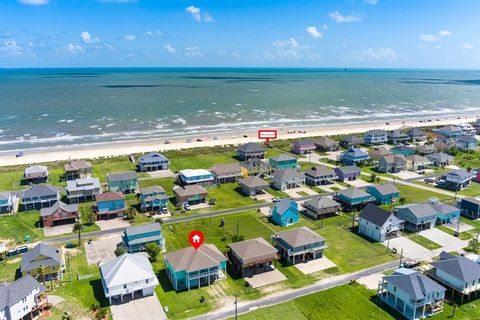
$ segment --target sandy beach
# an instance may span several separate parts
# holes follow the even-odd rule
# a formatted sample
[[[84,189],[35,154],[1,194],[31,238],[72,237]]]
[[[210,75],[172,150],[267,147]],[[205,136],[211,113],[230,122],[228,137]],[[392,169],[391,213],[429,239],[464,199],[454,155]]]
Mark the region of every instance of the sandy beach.
[[[100,157],[117,156],[155,151],[175,150],[189,148],[228,145],[237,145],[249,142],[262,142],[257,137],[257,131],[247,132],[230,132],[198,136],[190,136],[191,142],[186,142],[187,137],[168,139],[170,143],[165,145],[165,139],[121,142],[116,142],[105,144],[97,144],[77,146],[61,147],[25,150],[23,157],[16,158],[14,152],[0,154],[0,166],[29,164],[74,159],[90,159]],[[390,130],[409,127],[419,127],[438,126],[450,124],[456,124],[476,121],[478,114],[465,117],[446,117],[391,120],[387,126],[386,121],[338,125],[327,125],[316,127],[290,128],[267,128],[278,130],[278,139],[295,139],[328,135],[360,133],[373,129],[379,129]],[[199,138],[203,141],[195,141]]]

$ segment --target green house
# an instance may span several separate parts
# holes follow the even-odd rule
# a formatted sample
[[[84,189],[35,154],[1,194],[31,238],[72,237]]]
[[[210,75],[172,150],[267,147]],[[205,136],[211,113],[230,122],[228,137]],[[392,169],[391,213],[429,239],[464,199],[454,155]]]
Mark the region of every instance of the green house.
[[[289,169],[296,169],[297,165],[297,158],[294,157],[286,154],[280,154],[278,155],[273,157],[269,159],[269,164],[274,170]]]
[[[139,187],[138,184],[138,176],[136,172],[132,171],[131,172],[119,173],[109,174],[107,178],[108,185],[109,191],[116,192],[122,192],[125,194],[129,194],[136,193]]]

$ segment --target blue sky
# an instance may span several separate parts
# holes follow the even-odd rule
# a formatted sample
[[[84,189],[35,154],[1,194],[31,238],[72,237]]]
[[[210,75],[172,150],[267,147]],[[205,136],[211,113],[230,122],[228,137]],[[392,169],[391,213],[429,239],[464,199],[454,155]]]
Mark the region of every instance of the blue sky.
[[[0,0],[0,67],[59,67],[158,66],[344,67],[433,68],[480,68],[480,0],[359,0],[333,1],[218,0],[212,1],[143,0]]]

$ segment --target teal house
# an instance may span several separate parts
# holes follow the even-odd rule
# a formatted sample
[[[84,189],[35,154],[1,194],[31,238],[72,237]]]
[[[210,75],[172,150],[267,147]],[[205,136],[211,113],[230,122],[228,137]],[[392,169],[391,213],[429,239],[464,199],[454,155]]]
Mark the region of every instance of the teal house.
[[[126,228],[122,236],[122,240],[123,244],[129,253],[133,253],[143,251],[145,246],[149,243],[154,243],[158,245],[163,249],[165,248],[165,241],[163,236],[161,232],[161,227],[159,223],[155,222],[153,223],[145,224]]]
[[[278,155],[273,157],[269,159],[269,164],[275,171],[285,169],[296,169],[297,165],[297,158],[294,157],[286,154],[280,154]]]
[[[369,186],[366,189],[367,193],[371,194],[375,199],[375,204],[380,205],[390,204],[396,201],[400,197],[400,193],[396,186],[390,183],[386,183],[388,184],[384,184]]]
[[[135,193],[138,189],[138,177],[137,172],[132,171],[130,172],[109,174],[107,177],[109,191],[117,192],[118,191],[122,192],[125,194],[130,194]]]
[[[372,203],[376,200],[373,196],[360,189],[354,188],[350,188],[352,189],[348,189],[340,190],[335,196],[334,194],[333,200],[339,202],[346,211],[360,210],[369,203]]]
[[[95,195],[96,203],[95,208],[96,206],[96,211],[97,219],[108,219],[123,216],[126,210],[126,200],[124,195],[120,192],[106,192],[99,194]]]
[[[196,250],[191,246],[177,251],[166,253],[164,256],[167,277],[176,291],[188,290],[199,287],[209,285],[219,280],[226,278],[225,274],[227,263],[227,259],[218,249],[215,245],[209,244],[203,244]]]
[[[403,145],[399,145],[401,146],[397,146],[391,149],[391,152],[395,155],[399,155],[408,156],[412,155],[416,153],[416,149],[414,148]]]
[[[271,218],[274,222],[283,227],[287,227],[288,226],[299,222],[299,214],[298,205],[295,201],[288,199],[283,199],[276,204],[273,208],[271,212]]]
[[[346,151],[342,153],[339,159],[342,163],[349,166],[351,165],[355,165],[364,161],[366,161],[370,159],[369,155],[361,149],[352,147]]]
[[[159,210],[166,207],[168,203],[169,199],[166,195],[165,191],[162,187],[158,186],[148,186],[150,187],[145,187],[140,190],[139,198],[141,206],[141,211],[143,212],[154,211]]]

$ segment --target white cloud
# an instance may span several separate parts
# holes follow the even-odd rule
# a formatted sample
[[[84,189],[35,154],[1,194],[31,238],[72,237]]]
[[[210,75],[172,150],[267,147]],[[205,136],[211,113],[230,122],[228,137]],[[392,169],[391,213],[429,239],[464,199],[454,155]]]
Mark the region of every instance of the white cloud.
[[[310,26],[306,28],[306,30],[311,36],[315,38],[319,38],[323,36],[323,34],[319,31],[318,30],[316,26]]]
[[[77,44],[71,43],[69,43],[69,44],[65,46],[65,50],[68,52],[72,54],[79,54],[84,52],[85,51],[83,47]]]
[[[428,42],[435,42],[439,40],[438,36],[430,34],[420,34],[420,40]]]
[[[336,11],[330,13],[330,18],[337,22],[337,23],[356,22],[361,20],[360,16],[357,15],[353,13],[348,15],[342,15],[338,10],[334,10]]]
[[[192,17],[198,22],[204,21],[205,22],[212,22],[213,20],[212,16],[208,13],[204,13],[202,18],[202,13],[200,8],[192,5],[185,8],[185,11],[191,14]]]
[[[41,5],[45,5],[49,3],[49,0],[16,0],[20,3],[27,5],[35,5],[33,6]]]
[[[438,34],[443,37],[445,36],[449,36],[453,34],[449,31],[447,30],[440,30]]]
[[[476,47],[472,44],[470,43],[464,43],[463,45],[462,43],[462,48],[467,49],[472,49]]]
[[[378,3],[378,0],[363,0],[365,4],[366,3],[372,5],[374,5]]]
[[[277,41],[273,42],[273,46],[277,48],[284,48],[288,47],[293,48],[297,48],[299,45],[295,38],[291,38],[288,40],[275,40]]]
[[[163,47],[165,49],[170,53],[173,54],[177,52],[177,51],[174,47],[167,43],[168,44],[164,44]]]
[[[328,29],[328,26],[325,24],[323,24],[323,29],[326,30]]]
[[[198,46],[190,46],[185,48],[185,55],[190,57],[193,56],[203,56],[203,54]]]
[[[269,52],[264,53],[263,56],[266,59],[272,59],[276,57],[280,58],[297,59],[310,58],[308,59],[314,60],[319,57],[310,47],[305,45],[301,45],[295,38],[291,38],[287,40],[275,40],[272,44],[276,49],[275,56],[273,53]]]
[[[81,37],[83,41],[83,42],[91,44],[92,43],[96,43],[100,41],[98,37],[94,37],[86,31],[82,31],[84,32],[81,32]]]
[[[125,34],[124,39],[128,41],[132,41],[136,40],[136,36],[132,34],[128,34],[130,35],[126,35]]]
[[[367,48],[369,49],[364,49],[358,50],[353,52],[354,59],[361,61],[370,60],[385,60],[389,61],[397,59],[398,57],[396,53],[393,49],[389,48],[377,48],[379,49],[371,48]]]
[[[2,43],[0,45],[0,52],[5,52],[9,54],[13,54],[15,55],[20,54],[23,52],[23,48],[13,39],[9,39]]]
[[[145,32],[144,35],[147,36],[162,36],[163,33],[159,30],[156,30],[154,31],[149,30]]]

